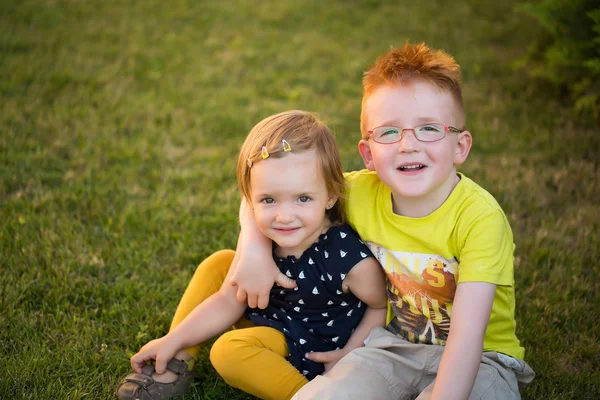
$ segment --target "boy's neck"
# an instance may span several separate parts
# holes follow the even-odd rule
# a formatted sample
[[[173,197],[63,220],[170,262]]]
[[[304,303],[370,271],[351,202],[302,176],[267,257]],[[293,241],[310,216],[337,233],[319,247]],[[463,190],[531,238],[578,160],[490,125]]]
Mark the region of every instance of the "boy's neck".
[[[454,171],[450,178],[445,181],[438,189],[424,197],[409,198],[398,196],[392,192],[392,209],[395,214],[411,218],[422,218],[431,214],[441,206],[448,198],[460,180],[460,176]]]

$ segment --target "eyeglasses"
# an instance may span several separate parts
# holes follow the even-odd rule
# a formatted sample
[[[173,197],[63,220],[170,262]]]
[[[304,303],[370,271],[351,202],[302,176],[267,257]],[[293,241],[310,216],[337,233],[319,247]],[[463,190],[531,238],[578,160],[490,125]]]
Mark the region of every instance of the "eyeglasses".
[[[401,128],[393,126],[381,126],[367,132],[372,136],[372,137],[375,142],[383,144],[392,144],[400,141],[404,135],[404,131],[413,131],[416,139],[422,142],[435,142],[443,139],[448,131],[455,133],[461,133],[462,131],[451,126],[446,126],[442,124],[432,123],[417,126],[413,128]]]

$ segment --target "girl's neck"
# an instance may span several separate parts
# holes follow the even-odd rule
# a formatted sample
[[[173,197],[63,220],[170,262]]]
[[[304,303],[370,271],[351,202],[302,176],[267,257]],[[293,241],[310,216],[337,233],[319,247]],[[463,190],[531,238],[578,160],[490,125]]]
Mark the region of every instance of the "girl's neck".
[[[313,244],[317,242],[320,236],[328,231],[331,226],[331,222],[328,217],[325,216],[321,229],[316,231],[310,238],[312,240],[305,240],[306,244],[301,247],[280,247],[278,244],[275,250],[275,255],[279,257],[284,258],[289,256],[293,256],[297,259],[300,259],[306,250],[310,248]]]

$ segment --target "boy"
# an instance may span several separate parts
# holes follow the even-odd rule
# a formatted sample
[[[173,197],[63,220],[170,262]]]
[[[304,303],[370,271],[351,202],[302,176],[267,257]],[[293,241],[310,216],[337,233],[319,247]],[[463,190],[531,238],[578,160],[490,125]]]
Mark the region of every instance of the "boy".
[[[324,376],[319,376],[296,394],[297,399],[413,399],[489,399],[520,398],[519,390],[533,379],[534,373],[523,360],[524,351],[515,335],[513,257],[514,246],[511,229],[501,208],[490,194],[455,169],[468,158],[473,136],[466,130],[460,82],[460,70],[454,59],[442,51],[429,49],[425,44],[407,45],[385,53],[365,75],[361,117],[361,139],[358,148],[367,170],[346,174],[348,221],[368,245],[385,270],[388,280],[388,296],[393,314],[386,329],[374,328],[365,347],[356,349],[341,360]],[[244,299],[249,290],[248,302],[264,306],[264,287],[270,287],[276,274],[271,266],[261,263],[250,264],[242,258],[232,282],[239,284],[238,299]],[[252,257],[257,258],[256,246],[266,246],[245,217],[242,223],[247,234],[242,244],[242,257],[253,247]],[[314,353],[309,357],[316,361],[326,360],[327,353]]]

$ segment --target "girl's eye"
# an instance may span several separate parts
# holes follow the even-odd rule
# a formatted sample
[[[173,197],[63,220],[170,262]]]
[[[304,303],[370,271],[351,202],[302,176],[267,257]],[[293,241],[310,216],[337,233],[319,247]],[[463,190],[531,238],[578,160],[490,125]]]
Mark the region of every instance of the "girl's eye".
[[[311,200],[310,199],[308,196],[301,196],[299,199],[300,202],[305,203]]]
[[[274,199],[270,198],[266,198],[261,201],[261,202],[265,204],[273,204],[275,202]]]

